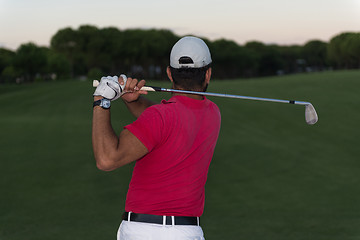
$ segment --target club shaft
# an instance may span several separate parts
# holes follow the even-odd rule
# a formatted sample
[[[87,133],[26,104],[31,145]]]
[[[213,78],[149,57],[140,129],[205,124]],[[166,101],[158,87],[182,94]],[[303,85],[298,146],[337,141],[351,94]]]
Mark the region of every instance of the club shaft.
[[[146,91],[169,92],[178,93],[193,94],[207,96],[211,96],[228,98],[232,98],[249,100],[264,101],[271,102],[284,103],[302,105],[308,105],[312,103],[308,102],[291,100],[285,100],[277,99],[265,98],[246,96],[239,95],[225,94],[217,93],[205,92],[189,91],[185,90],[171,89],[164,88],[151,86],[145,86],[140,89]],[[99,83],[99,81],[95,80],[93,82],[93,87],[97,87]]]
[[[228,98],[233,98],[250,100],[263,101],[272,102],[283,103],[294,104],[303,105],[307,105],[311,103],[307,102],[291,100],[285,100],[277,99],[265,98],[246,96],[236,95],[206,92],[189,91],[185,90],[171,89],[156,87],[146,86],[143,90],[153,91],[170,92],[178,93],[193,94],[207,96],[223,97]],[[151,88],[155,90],[150,90]]]
[[[174,89],[169,89],[165,88],[148,86],[143,86],[140,90],[146,91],[169,92],[177,93],[192,94],[207,96],[211,96],[228,98],[243,99],[247,100],[264,101],[269,102],[284,103],[301,105],[305,105],[305,119],[307,124],[311,125],[315,124],[318,120],[318,117],[314,107],[313,106],[310,102],[299,101],[291,100],[285,100],[268,98],[264,98],[247,96],[227,94],[216,93],[206,92],[202,92],[182,90]],[[99,85],[99,81],[95,80],[93,82],[93,87],[97,87]]]

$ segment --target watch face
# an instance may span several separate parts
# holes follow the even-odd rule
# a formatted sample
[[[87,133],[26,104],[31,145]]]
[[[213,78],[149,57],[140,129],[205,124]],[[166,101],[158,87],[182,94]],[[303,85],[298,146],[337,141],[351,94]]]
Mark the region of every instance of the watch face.
[[[102,99],[101,106],[102,107],[106,109],[110,108],[110,100],[108,99]]]

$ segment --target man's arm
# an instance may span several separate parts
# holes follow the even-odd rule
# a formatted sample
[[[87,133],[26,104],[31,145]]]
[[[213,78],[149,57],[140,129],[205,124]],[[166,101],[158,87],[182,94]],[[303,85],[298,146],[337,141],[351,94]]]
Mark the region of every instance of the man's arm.
[[[148,153],[147,148],[129,131],[125,129],[121,132],[119,138],[115,133],[111,125],[110,110],[106,110],[97,105],[93,110],[92,137],[93,150],[97,166],[100,170],[107,171],[113,170],[138,159],[139,159]],[[94,100],[100,99],[102,97],[95,97]]]
[[[142,142],[129,131],[126,129],[121,132],[119,136],[117,136],[111,125],[110,109],[104,109],[99,106],[95,106],[93,110],[92,137],[93,150],[96,162],[98,168],[105,171],[110,171],[120,167],[131,162],[139,159],[149,152]],[[147,94],[147,92],[139,90],[142,86],[146,85],[144,80],[139,82],[135,79],[128,78],[123,90],[124,94],[121,96],[130,110],[137,118],[147,107],[152,105],[152,103],[144,98],[139,98],[141,94]],[[117,81],[119,81],[120,85],[124,85],[124,80],[121,76]],[[101,99],[103,96],[94,96],[94,101]],[[102,91],[97,91],[100,93],[105,90],[103,87]]]

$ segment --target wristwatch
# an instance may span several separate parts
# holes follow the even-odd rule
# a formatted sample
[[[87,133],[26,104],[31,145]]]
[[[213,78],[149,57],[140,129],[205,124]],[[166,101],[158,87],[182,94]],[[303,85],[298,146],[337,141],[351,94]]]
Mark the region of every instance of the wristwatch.
[[[95,101],[94,100],[93,107],[98,106],[102,107],[104,109],[110,109],[111,103],[111,101],[109,99],[105,98],[102,99]]]

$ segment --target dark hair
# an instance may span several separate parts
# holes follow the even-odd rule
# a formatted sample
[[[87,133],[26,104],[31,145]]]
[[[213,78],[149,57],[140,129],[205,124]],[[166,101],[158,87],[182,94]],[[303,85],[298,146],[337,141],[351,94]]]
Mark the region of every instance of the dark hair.
[[[206,91],[206,85],[204,90],[204,84],[207,70],[211,67],[211,64],[208,65],[200,68],[186,68],[188,67],[180,68],[174,68],[170,66],[170,69],[171,73],[175,86],[180,87],[184,90],[193,90]]]

